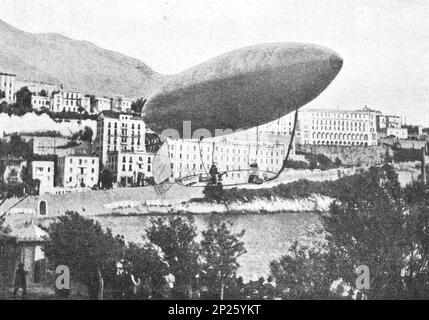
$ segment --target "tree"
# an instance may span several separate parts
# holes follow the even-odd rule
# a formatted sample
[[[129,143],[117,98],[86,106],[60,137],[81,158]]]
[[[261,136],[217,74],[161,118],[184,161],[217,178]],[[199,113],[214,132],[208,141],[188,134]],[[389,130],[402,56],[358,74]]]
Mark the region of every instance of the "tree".
[[[303,298],[328,298],[333,297],[328,289],[334,280],[342,279],[350,288],[349,296],[358,289],[360,295],[368,299],[416,299],[427,298],[429,291],[429,187],[421,183],[415,183],[402,189],[399,184],[397,175],[392,166],[386,164],[379,168],[372,168],[364,173],[337,185],[336,200],[331,206],[329,215],[322,217],[324,235],[323,242],[314,248],[303,249],[297,246],[292,249],[292,255],[284,257],[279,261],[271,264],[272,273],[284,297]],[[357,274],[355,269],[360,266],[367,266],[370,272],[370,289],[356,287]]]
[[[193,218],[188,216],[188,220],[178,216],[175,216],[168,219],[159,218],[151,220],[151,225],[146,231],[146,237],[153,244],[161,249],[165,260],[169,267],[169,272],[175,276],[175,286],[173,292],[176,298],[182,299],[190,298],[195,280],[200,271],[199,258],[200,247],[196,240],[197,233]]]
[[[145,299],[152,298],[160,298],[164,296],[160,289],[165,283],[164,277],[168,275],[168,265],[164,262],[156,249],[151,244],[136,244],[131,242],[125,250],[123,261],[125,274],[129,276],[133,275],[136,279],[140,279],[143,288],[143,292],[140,296]]]
[[[12,134],[9,142],[4,142],[0,141],[0,155],[3,156],[8,155],[12,157],[27,159],[31,159],[32,153],[31,147],[17,134]]]
[[[46,255],[53,266],[64,265],[68,266],[72,277],[86,285],[91,299],[97,298],[103,300],[104,284],[105,279],[111,279],[116,271],[116,262],[120,260],[123,254],[124,248],[124,243],[121,237],[113,237],[112,232],[108,228],[105,232],[99,223],[81,216],[75,212],[67,212],[64,216],[60,216],[57,220],[50,225],[48,231],[50,239],[45,248]]]
[[[93,131],[90,127],[86,126],[85,127],[81,136],[81,140],[83,141],[92,142],[93,132]]]
[[[22,115],[28,112],[32,112],[32,94],[28,87],[24,87],[22,88],[16,92],[16,105],[19,111],[20,115]]]
[[[279,260],[275,260],[270,263],[271,276],[276,280],[276,293],[283,299],[297,299],[301,300],[308,299],[326,299],[331,296],[330,285],[336,280],[328,263],[329,259],[327,253],[322,251],[320,247],[316,246],[311,248],[306,246],[300,246],[296,241],[289,250],[290,254],[282,256]]]
[[[92,142],[93,132],[94,131],[90,128],[91,127],[85,126],[83,130],[81,130],[73,135],[72,139],[75,140],[79,140],[88,142]]]
[[[113,183],[114,181],[112,173],[107,169],[104,169],[101,174],[99,181],[100,179],[101,188],[104,189],[109,189],[113,188]]]
[[[147,101],[145,98],[141,98],[135,101],[131,104],[131,110],[136,113],[142,113],[143,108]]]
[[[244,242],[239,239],[244,236],[245,230],[243,230],[239,233],[233,233],[229,227],[232,227],[232,222],[227,225],[227,223],[210,223],[208,229],[202,232],[203,238],[201,242],[202,255],[204,260],[203,271],[205,274],[212,292],[218,291],[219,293],[220,300],[224,300],[224,292],[225,286],[229,285],[232,279],[236,277],[236,272],[239,266],[237,259],[242,255],[246,253],[244,246]]]
[[[46,97],[48,97],[48,94],[46,90],[42,89],[39,93],[39,96]]]
[[[355,268],[360,265],[368,266],[371,273],[371,289],[364,293],[370,299],[385,298],[399,298],[403,292],[401,272],[404,267],[405,262],[403,258],[408,249],[405,239],[406,216],[404,214],[404,208],[401,198],[401,190],[396,173],[392,166],[386,165],[381,168],[370,168],[369,172],[362,175],[355,184],[346,187],[340,192],[336,202],[331,206],[330,215],[323,218],[323,224],[328,236],[329,248],[330,252],[335,253],[339,270],[338,276],[353,285],[356,279]]]

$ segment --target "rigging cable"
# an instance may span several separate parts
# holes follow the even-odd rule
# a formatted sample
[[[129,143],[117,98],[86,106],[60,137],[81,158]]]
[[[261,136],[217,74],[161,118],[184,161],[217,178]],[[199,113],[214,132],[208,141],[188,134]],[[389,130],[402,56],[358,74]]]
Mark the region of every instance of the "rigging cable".
[[[288,149],[285,159],[283,160],[283,164],[279,172],[272,178],[266,181],[272,181],[279,177],[282,172],[286,169],[287,163],[293,143],[295,136],[297,126],[298,118],[298,109],[296,109],[295,113],[293,130],[292,131]]]
[[[286,156],[283,161],[282,167],[280,169],[273,177],[266,180],[263,183],[272,181],[278,178],[281,174],[286,168],[287,164],[293,144],[296,132],[298,120],[298,109],[296,109],[295,112],[294,122],[290,140]],[[259,141],[259,127],[257,127],[257,137],[256,154],[258,157]],[[231,184],[223,185],[226,187],[245,185],[249,184],[247,183],[234,183],[236,184]],[[244,169],[242,170],[228,170],[224,171],[224,173],[233,172],[248,171],[251,169]],[[186,178],[197,176],[196,174],[194,175],[188,176],[181,179],[182,181]],[[270,172],[269,170],[257,170],[259,171],[263,171]],[[199,186],[186,186],[189,187],[201,187]],[[204,166],[204,168],[207,176],[207,171]],[[200,160],[203,162],[203,159]],[[201,152],[200,155],[201,157]],[[257,162],[257,157],[256,160]]]
[[[200,155],[201,163],[204,169],[206,175],[208,175],[208,174],[203,158],[200,142],[202,138],[200,139],[198,139],[198,143],[199,151]]]

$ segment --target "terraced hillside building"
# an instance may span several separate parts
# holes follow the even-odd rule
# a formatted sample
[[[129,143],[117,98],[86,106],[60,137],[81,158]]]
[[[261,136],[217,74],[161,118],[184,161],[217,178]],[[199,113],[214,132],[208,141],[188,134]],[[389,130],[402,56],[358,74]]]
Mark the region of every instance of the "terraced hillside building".
[[[113,151],[142,153],[146,151],[145,144],[145,136],[146,126],[142,117],[131,114],[121,113],[116,113],[109,111],[104,111],[99,114],[97,122],[97,135],[96,140],[99,147],[99,156],[103,166],[107,166],[108,157],[108,153]]]
[[[39,194],[51,193],[54,189],[54,161],[32,161],[30,165],[30,172],[33,180],[37,180],[36,179],[40,181],[39,190]]]
[[[51,104],[51,111],[56,112],[60,112],[64,111],[69,112],[79,112],[79,108],[81,107],[82,103],[82,95],[80,92],[64,91],[53,94]]]
[[[4,101],[8,103],[8,104],[12,104],[16,102],[15,87],[16,74],[15,76],[14,74],[2,73],[0,71],[0,94],[1,94],[0,98],[0,102]]]
[[[99,172],[99,158],[90,156],[81,155],[71,155],[58,158],[58,168],[59,186],[66,188],[92,188],[98,184]]]

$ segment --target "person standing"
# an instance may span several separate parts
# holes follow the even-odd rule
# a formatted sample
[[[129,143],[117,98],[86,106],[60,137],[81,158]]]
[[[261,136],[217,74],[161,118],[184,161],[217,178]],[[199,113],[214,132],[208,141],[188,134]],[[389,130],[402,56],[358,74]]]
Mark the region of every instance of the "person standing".
[[[27,273],[24,269],[24,265],[23,263],[19,263],[18,268],[16,271],[15,275],[14,290],[13,294],[14,298],[15,298],[20,288],[22,288],[22,297],[25,297],[27,293],[26,278]]]
[[[209,173],[211,178],[211,182],[214,186],[215,185],[218,183],[219,177],[219,171],[216,165],[216,163],[213,163],[209,171]]]

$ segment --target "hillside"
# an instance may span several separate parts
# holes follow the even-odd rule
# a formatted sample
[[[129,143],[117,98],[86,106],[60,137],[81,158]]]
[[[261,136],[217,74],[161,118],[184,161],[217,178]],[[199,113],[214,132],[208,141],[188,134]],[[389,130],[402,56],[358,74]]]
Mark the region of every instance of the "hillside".
[[[163,77],[152,70],[144,63],[136,59],[98,47],[90,42],[73,40],[58,34],[36,34],[25,32],[15,28],[0,20],[0,72],[16,73],[18,80],[35,80],[49,82],[62,83],[65,89],[78,90],[87,93],[93,93],[97,95],[123,95],[136,98],[146,96],[162,82]]]

